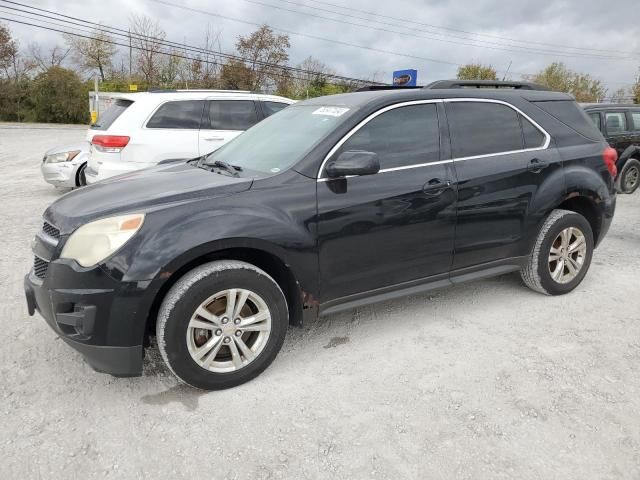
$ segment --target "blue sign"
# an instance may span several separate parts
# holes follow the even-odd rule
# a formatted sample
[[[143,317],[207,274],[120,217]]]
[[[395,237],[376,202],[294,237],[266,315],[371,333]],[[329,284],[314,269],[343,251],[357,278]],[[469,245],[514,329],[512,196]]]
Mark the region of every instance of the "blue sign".
[[[393,86],[417,86],[417,70],[411,69],[393,71]]]

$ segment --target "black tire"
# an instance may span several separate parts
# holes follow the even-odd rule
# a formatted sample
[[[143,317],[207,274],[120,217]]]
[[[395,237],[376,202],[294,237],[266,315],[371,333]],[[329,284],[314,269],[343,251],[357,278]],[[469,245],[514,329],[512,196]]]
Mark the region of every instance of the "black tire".
[[[590,266],[594,248],[593,232],[589,223],[583,216],[571,211],[557,209],[551,212],[544,223],[539,233],[533,249],[525,265],[521,271],[521,278],[528,287],[538,292],[549,295],[560,295],[568,293],[575,289],[583,280]],[[557,239],[561,232],[570,227],[576,228],[583,234],[586,246],[583,263],[576,277],[566,283],[560,283],[554,280],[550,271],[549,257],[553,243]]]
[[[76,178],[77,178],[76,182],[76,186],[78,187],[82,187],[87,185],[85,171],[87,167],[87,163],[83,163],[85,164],[82,164],[77,173]]]
[[[619,174],[616,182],[616,186],[619,193],[630,194],[634,193],[640,186],[640,162],[636,159],[629,159],[625,164]]]
[[[285,338],[288,326],[288,312],[286,298],[278,285],[268,274],[251,264],[239,261],[223,260],[205,264],[185,274],[168,292],[160,308],[156,325],[157,343],[162,356],[168,367],[180,381],[194,387],[206,390],[216,390],[230,388],[249,381],[264,371],[273,361],[281,348]],[[190,320],[196,309],[212,295],[231,288],[247,289],[259,295],[264,301],[271,317],[271,328],[270,333],[262,350],[250,363],[232,372],[212,372],[197,363],[189,352],[187,341],[187,330]]]

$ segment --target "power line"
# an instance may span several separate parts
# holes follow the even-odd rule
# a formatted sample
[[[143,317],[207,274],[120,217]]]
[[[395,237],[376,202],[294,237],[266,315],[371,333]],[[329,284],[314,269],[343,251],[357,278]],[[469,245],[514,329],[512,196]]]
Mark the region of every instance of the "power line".
[[[79,18],[53,12],[49,10],[29,6],[9,0],[0,0],[3,2],[21,6],[62,17],[68,20],[12,7],[0,6],[5,9],[19,11],[33,16],[47,18],[60,23],[49,22],[40,18],[35,19],[11,12],[8,14],[64,28],[68,25],[58,25],[62,23],[87,28],[86,24],[96,26],[92,29],[112,35],[130,38],[154,40],[159,45],[199,54],[205,54],[238,61],[247,62],[251,60],[239,56],[170,41],[156,37],[133,33],[116,27],[111,27]],[[296,67],[287,66],[258,61],[251,61],[257,65],[275,68],[286,71],[333,79],[335,80],[363,84],[377,84],[382,85],[383,83],[366,80],[329,73],[312,71]],[[156,53],[178,56],[173,53],[160,51]],[[184,57],[189,59],[203,61],[202,58]],[[32,25],[25,22],[17,22],[37,27],[45,28],[38,25]],[[128,47],[130,46],[114,42],[106,42]],[[73,35],[73,32],[65,31],[64,33]],[[101,41],[102,39],[84,36],[90,38]],[[308,80],[297,77],[291,77],[300,80]],[[204,62],[216,64],[218,62]]]
[[[269,27],[274,30],[286,33],[286,34],[304,37],[313,39],[361,49],[413,59],[456,66],[462,66],[462,64],[449,61],[414,55],[406,53],[387,50],[352,43],[294,31],[276,27]],[[150,0],[150,1],[168,6],[192,12],[232,21],[249,25],[261,28],[262,24],[232,17],[204,10],[177,4],[162,0]],[[517,74],[519,72],[512,72]]]
[[[411,19],[391,16],[356,8],[349,7],[329,2],[317,0],[307,0],[313,3],[335,7],[346,10],[361,13],[372,16],[389,19],[422,26],[471,35],[515,42],[518,43],[526,43],[544,46],[555,47],[570,49],[610,53],[612,52],[635,55],[640,52],[610,50],[587,47],[579,47],[549,43],[534,41],[524,41],[508,37],[496,35],[474,32],[445,26],[419,22]],[[308,8],[320,10],[320,8],[291,1],[292,0],[279,0],[286,3],[295,4]],[[343,14],[340,11],[334,13]]]
[[[88,39],[98,40],[98,41],[128,48],[128,44],[118,42],[99,38],[59,29],[58,28],[48,27],[6,17],[0,16],[0,20],[11,22],[55,32],[66,34],[77,37]],[[135,50],[140,50],[183,59],[191,60],[209,64],[219,65],[219,63],[215,61],[204,60],[198,57],[192,57],[174,52],[168,52],[161,50],[154,50],[135,46],[131,46]],[[281,78],[304,81],[308,81],[308,78],[303,78],[285,74],[286,67],[276,66],[284,72],[273,71],[268,73],[270,75],[277,76]],[[363,83],[371,84],[371,82],[365,82]],[[354,79],[354,83],[358,83],[355,79]]]
[[[258,0],[244,0],[245,2],[268,7],[297,14],[363,28],[401,35],[410,37],[427,39],[451,44],[496,50],[550,56],[597,58],[597,59],[616,60],[637,60],[636,58],[619,56],[615,56],[591,53],[582,53],[543,49],[511,44],[506,46],[496,42],[488,42],[483,40],[466,38],[449,34],[452,37],[470,41],[466,42],[448,39],[438,38],[433,36],[423,35],[374,26],[370,24],[355,23],[341,18],[334,18],[275,5]],[[359,16],[341,13],[326,9],[321,10],[341,15],[343,17],[349,17],[370,22],[372,20]],[[306,5],[286,0],[281,0],[288,3],[305,7]],[[398,27],[400,26],[386,22],[374,21],[377,23]],[[435,35],[445,35],[447,34],[435,33]],[[414,29],[415,30],[424,32],[424,30]],[[481,43],[469,43],[471,42],[483,42]],[[433,32],[427,32],[433,35]]]

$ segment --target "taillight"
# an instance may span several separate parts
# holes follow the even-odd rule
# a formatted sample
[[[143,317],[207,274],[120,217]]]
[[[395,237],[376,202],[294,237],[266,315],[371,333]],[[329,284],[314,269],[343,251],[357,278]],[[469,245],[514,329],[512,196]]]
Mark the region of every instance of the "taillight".
[[[92,138],[91,142],[99,151],[108,152],[119,152],[129,143],[130,137],[126,136],[104,135],[96,135]]]
[[[618,158],[617,151],[611,147],[607,147],[603,153],[603,159],[606,166],[609,172],[614,179],[617,175],[617,169],[616,162]]]

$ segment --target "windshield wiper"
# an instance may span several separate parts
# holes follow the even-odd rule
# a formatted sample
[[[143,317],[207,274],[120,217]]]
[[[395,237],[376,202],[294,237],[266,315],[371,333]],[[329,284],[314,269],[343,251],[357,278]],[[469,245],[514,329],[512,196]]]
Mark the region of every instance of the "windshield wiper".
[[[224,170],[229,173],[233,176],[239,176],[238,172],[242,171],[242,167],[232,165],[226,162],[218,160],[213,161],[215,162],[200,164],[199,162],[199,167],[200,165],[203,169],[205,165],[206,166],[217,168]]]

